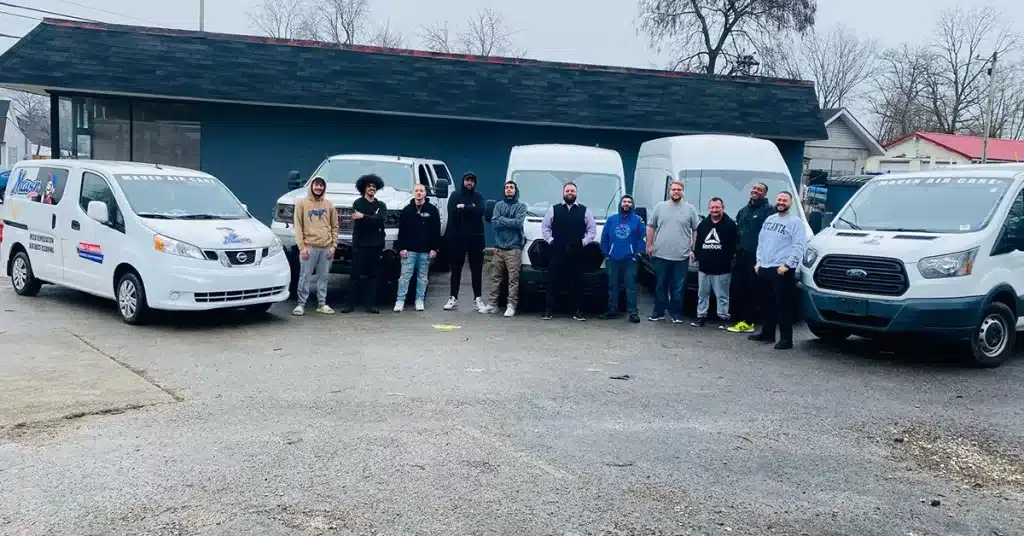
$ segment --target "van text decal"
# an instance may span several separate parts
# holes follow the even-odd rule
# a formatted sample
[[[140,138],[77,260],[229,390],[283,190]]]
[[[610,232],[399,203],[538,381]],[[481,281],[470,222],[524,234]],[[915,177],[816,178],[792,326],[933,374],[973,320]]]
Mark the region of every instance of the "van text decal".
[[[32,179],[27,179],[25,169],[20,169],[16,179],[14,188],[12,191],[12,195],[21,195],[33,198],[38,196],[42,185],[40,181]]]
[[[77,246],[77,253],[80,258],[93,262],[101,264],[103,263],[104,256],[100,245],[92,243],[79,242]]]
[[[223,245],[239,245],[252,244],[252,239],[238,235],[232,228],[224,227],[218,227],[217,229],[224,232]]]
[[[201,177],[178,176],[162,175],[118,175],[117,178],[122,181],[129,182],[172,182],[198,184],[215,184],[218,182],[213,179]]]
[[[1009,183],[1008,180],[996,178],[919,178],[915,179],[885,179],[877,181],[877,186],[916,185],[926,186],[933,185],[958,184],[989,186],[996,185],[1005,185]],[[871,182],[875,185],[875,180]]]
[[[29,235],[29,250],[40,251],[40,252],[53,254],[55,241],[53,237],[33,233]]]

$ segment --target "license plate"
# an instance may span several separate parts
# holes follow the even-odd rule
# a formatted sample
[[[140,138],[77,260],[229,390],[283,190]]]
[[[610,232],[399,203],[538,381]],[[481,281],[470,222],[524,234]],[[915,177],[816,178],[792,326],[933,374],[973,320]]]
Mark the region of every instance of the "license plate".
[[[843,314],[859,316],[868,316],[868,303],[864,300],[849,298],[835,298],[834,304],[836,311]]]

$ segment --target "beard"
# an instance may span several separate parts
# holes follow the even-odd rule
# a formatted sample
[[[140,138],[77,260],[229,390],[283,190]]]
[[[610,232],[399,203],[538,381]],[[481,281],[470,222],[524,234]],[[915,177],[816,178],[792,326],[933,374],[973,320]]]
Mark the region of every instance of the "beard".
[[[781,214],[787,213],[790,207],[785,205],[777,204],[776,207],[777,212]]]
[[[563,196],[563,201],[567,204],[572,204],[577,200],[576,196],[572,195],[567,195]]]

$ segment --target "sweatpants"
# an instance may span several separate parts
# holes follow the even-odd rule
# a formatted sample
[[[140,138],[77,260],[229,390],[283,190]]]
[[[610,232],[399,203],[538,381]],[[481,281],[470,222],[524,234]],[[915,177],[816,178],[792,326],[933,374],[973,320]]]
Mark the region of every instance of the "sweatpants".
[[[716,312],[719,318],[723,320],[730,319],[729,307],[730,305],[730,288],[731,274],[727,274],[714,275],[698,272],[698,295],[697,316],[706,318],[710,307],[710,297],[713,291],[716,299]]]
[[[482,274],[485,240],[484,236],[471,236],[467,237],[455,237],[450,242],[451,262],[450,287],[451,296],[457,299],[459,295],[463,267],[468,256],[471,274],[472,288],[475,297],[482,297]]]
[[[300,272],[297,291],[298,305],[305,306],[309,296],[309,285],[315,282],[318,305],[324,305],[326,300],[330,269],[332,261],[327,248],[308,248],[309,259],[299,259],[300,267]]]
[[[503,278],[507,273],[508,281],[508,305],[514,309],[518,308],[518,298],[522,253],[522,248],[506,249],[496,248],[489,266],[490,272],[490,286],[488,300],[489,305],[496,307],[501,288]]]

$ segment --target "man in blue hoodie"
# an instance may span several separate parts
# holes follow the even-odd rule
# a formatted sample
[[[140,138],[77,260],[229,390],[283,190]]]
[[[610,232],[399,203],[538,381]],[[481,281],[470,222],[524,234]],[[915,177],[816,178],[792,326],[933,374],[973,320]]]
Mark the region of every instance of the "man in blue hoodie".
[[[645,251],[646,243],[646,230],[645,223],[633,210],[634,200],[629,194],[622,196],[619,212],[610,216],[606,221],[602,233],[600,244],[606,260],[609,294],[608,310],[599,317],[603,319],[611,319],[616,317],[618,313],[620,278],[625,286],[629,323],[639,323],[636,286],[637,268],[637,255]]]
[[[510,180],[504,184],[504,199],[496,203],[493,210],[491,221],[495,234],[495,249],[490,266],[491,278],[488,303],[478,311],[488,315],[498,312],[497,306],[502,280],[506,273],[508,278],[508,302],[504,317],[514,317],[518,302],[518,290],[520,275],[522,252],[525,243],[524,224],[527,213],[527,206],[519,201],[519,192],[516,183]]]

